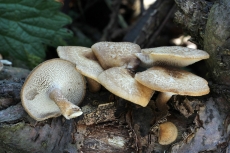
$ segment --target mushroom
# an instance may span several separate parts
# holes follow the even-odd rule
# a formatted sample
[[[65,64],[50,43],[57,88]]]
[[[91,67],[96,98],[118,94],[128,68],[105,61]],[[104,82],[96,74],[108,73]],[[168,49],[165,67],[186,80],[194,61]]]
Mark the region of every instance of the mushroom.
[[[95,55],[99,61],[101,65],[104,69],[107,69],[113,67],[122,67],[130,69],[134,69],[138,66],[139,62],[138,58],[133,54],[135,53],[139,53],[141,50],[139,45],[133,43],[127,42],[98,42],[91,47]]]
[[[164,145],[168,145],[175,141],[177,137],[178,133],[177,127],[171,122],[166,122],[164,123],[163,123],[159,125],[158,136],[158,140],[159,144]]]
[[[168,108],[166,104],[169,99],[170,99],[172,95],[182,95],[199,96],[204,95],[209,93],[209,91],[208,82],[204,79],[189,72],[173,67],[164,67],[157,66],[150,68],[145,71],[137,73],[136,72],[135,78],[138,82],[146,86],[147,87],[160,92],[156,100],[156,104],[158,108],[158,109],[163,111]]]
[[[98,77],[99,82],[108,90],[114,94],[122,98],[134,103],[142,106],[145,107],[148,103],[154,92],[153,90],[137,82],[133,77],[131,73],[128,69],[121,67],[113,67],[102,72]]]
[[[136,56],[140,59],[142,67],[146,67],[148,68],[153,66],[154,65],[165,65],[179,67],[184,67],[192,64],[198,61],[209,58],[209,54],[206,52],[201,50],[188,48],[179,46],[173,46],[169,47],[159,47],[155,48],[143,49],[142,48],[141,53],[135,53],[135,57]]]
[[[89,86],[89,90],[92,92],[96,92],[100,90],[101,86],[98,82],[97,77],[102,71],[105,71],[103,69],[98,62],[91,48],[82,47],[78,46],[60,46],[57,48],[57,52],[60,58],[64,59],[76,64],[76,68],[82,75],[86,76],[87,81]]]
[[[68,61],[60,59],[53,59],[44,62],[37,66],[30,74],[27,78],[22,88],[21,92],[21,96],[22,104],[25,109],[29,115],[37,121],[41,121],[52,117],[56,117],[62,115],[67,119],[74,118],[81,115],[82,113],[81,109],[77,106],[83,100],[85,93],[85,82],[83,77],[80,73],[76,71],[74,64]]]

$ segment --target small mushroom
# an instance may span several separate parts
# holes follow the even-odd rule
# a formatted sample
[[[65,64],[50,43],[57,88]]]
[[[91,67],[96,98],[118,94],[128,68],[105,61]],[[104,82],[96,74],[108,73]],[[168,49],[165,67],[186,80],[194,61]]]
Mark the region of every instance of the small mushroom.
[[[147,87],[157,91],[161,92],[158,96],[156,100],[156,104],[159,110],[165,110],[168,108],[166,104],[169,99],[170,99],[172,95],[177,95],[175,94],[182,95],[199,96],[203,95],[208,94],[210,90],[208,86],[208,82],[204,79],[189,72],[173,67],[166,67],[154,66],[154,67],[147,69],[148,70],[142,72],[136,73],[135,78],[138,82],[146,86]]]
[[[178,131],[176,126],[171,122],[166,122],[164,123],[163,123],[159,125],[158,136],[158,140],[159,144],[164,145],[168,145],[175,141],[178,135]]]
[[[99,82],[107,89],[114,94],[120,97],[136,104],[140,105],[144,107],[148,104],[150,99],[152,96],[154,92],[153,90],[137,82],[133,77],[130,71],[129,70],[122,67],[114,67],[109,69],[108,69],[101,73],[98,77]]]
[[[201,60],[209,58],[209,54],[206,52],[202,50],[194,49],[178,46],[173,46],[169,47],[159,47],[146,49],[142,49],[141,52],[142,53],[135,53],[135,55],[139,58],[141,62],[141,66],[149,68],[155,65],[159,65],[157,66],[163,65],[179,67],[184,67],[192,64]]]
[[[82,47],[78,46],[60,46],[57,48],[57,52],[60,58],[64,59],[76,64],[76,68],[82,75],[86,76],[87,81],[89,86],[89,90],[92,92],[96,92],[100,90],[101,86],[98,82],[97,77],[102,71],[104,71],[97,60],[91,48]]]
[[[70,119],[81,115],[82,113],[81,109],[77,106],[83,100],[85,93],[85,82],[83,77],[80,73],[76,71],[74,64],[68,61],[60,59],[53,59],[42,63],[35,68],[34,69],[27,78],[22,88],[21,92],[21,96],[22,104],[25,109],[29,115],[33,118],[38,121],[44,120],[52,117],[56,117],[62,114],[66,119]]]
[[[139,45],[133,43],[127,42],[98,42],[91,47],[95,55],[99,61],[101,65],[104,69],[107,69],[113,67],[122,67],[130,69],[134,69],[138,66],[139,62],[138,58],[133,54],[135,53],[139,53],[141,50]]]

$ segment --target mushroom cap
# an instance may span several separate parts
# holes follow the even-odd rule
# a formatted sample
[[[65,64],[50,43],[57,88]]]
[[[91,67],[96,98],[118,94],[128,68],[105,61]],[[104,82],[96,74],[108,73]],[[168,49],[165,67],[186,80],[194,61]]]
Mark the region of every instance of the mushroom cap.
[[[142,54],[136,55],[138,57],[139,55],[139,58],[143,64],[144,65],[148,65],[148,67],[150,67],[154,65],[165,65],[179,67],[184,67],[192,64],[201,60],[209,58],[209,54],[206,52],[202,50],[187,48],[188,47],[175,46],[171,46],[169,47],[160,47],[144,49],[141,50]],[[148,59],[147,63],[144,62],[146,61],[141,59],[146,59],[146,57],[144,56],[149,56],[149,60],[150,58],[152,61],[151,63]]]
[[[141,50],[140,46],[136,44],[128,42],[98,42],[91,47],[95,55],[99,61],[101,65],[104,69],[107,69],[113,67],[121,67],[133,69],[139,64],[139,59],[133,54],[135,53],[139,53]]]
[[[80,73],[76,71],[74,64],[68,61],[60,59],[51,59],[53,60],[48,60],[40,64],[35,68],[33,70],[27,78],[22,88],[21,92],[21,96],[22,104],[25,109],[30,116],[35,119],[39,121],[44,120],[48,118],[60,116],[61,114],[59,107],[49,97],[49,93],[52,89],[59,88],[62,92],[65,97],[74,104],[77,105],[83,100],[85,93],[85,81],[83,77]]]
[[[76,69],[83,75],[92,79],[93,79],[98,82],[97,77],[102,71],[104,71],[103,69],[97,60],[91,48],[82,47],[78,46],[60,46],[57,48],[57,52],[60,58],[64,59],[76,64]]]
[[[122,98],[134,103],[142,106],[145,107],[148,103],[154,92],[153,90],[146,87],[136,81],[131,74],[129,70],[121,67],[115,67],[108,69],[101,73],[98,77],[98,79],[103,86],[111,92],[116,95]]]
[[[135,75],[135,79],[140,83],[154,90],[164,92],[170,92],[176,94],[182,95],[199,96],[203,95],[208,94],[210,90],[208,86],[208,82],[204,79],[198,76],[186,71],[173,67],[165,67],[155,66],[153,67],[146,70],[147,71],[140,72]]]
[[[135,53],[134,55],[140,60],[140,64],[139,64],[141,67],[148,68],[153,66],[154,65],[154,61],[151,57],[150,59],[150,55],[145,53]]]
[[[159,144],[163,145],[167,145],[170,144],[176,140],[178,133],[177,127],[171,122],[167,122],[163,123],[159,125],[158,140]]]

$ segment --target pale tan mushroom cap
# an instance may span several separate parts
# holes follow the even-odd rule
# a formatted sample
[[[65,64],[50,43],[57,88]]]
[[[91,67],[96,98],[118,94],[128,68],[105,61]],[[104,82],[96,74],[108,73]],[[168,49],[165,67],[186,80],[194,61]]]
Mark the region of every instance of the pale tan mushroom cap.
[[[127,69],[120,67],[115,67],[108,69],[101,73],[98,77],[98,79],[103,86],[111,92],[116,95],[122,98],[134,103],[142,106],[145,107],[148,103],[154,92],[153,90],[146,87],[139,83],[135,80]]]
[[[21,92],[21,96],[22,104],[25,109],[30,116],[38,121],[53,117],[61,116],[61,113],[58,106],[49,97],[49,91],[55,88],[59,88],[65,97],[74,104],[77,105],[83,100],[85,93],[85,81],[83,77],[80,73],[76,71],[74,64],[68,61],[60,59],[53,59],[44,62],[37,66],[30,74],[27,78],[22,88]]]
[[[146,49],[142,49],[141,52],[144,54],[142,55],[137,55],[139,56],[141,61],[144,63],[146,62],[144,61],[146,60],[141,60],[145,56],[149,56],[149,60],[150,59],[153,61],[151,62],[146,63],[146,65],[150,65],[147,67],[150,67],[154,65],[164,65],[180,67],[184,67],[192,64],[201,60],[209,58],[209,54],[206,52],[202,50],[187,48],[188,47],[175,46],[172,46],[168,47],[159,47]]]
[[[98,42],[91,47],[95,55],[99,61],[101,65],[104,69],[107,69],[113,67],[121,67],[133,69],[134,68],[139,64],[139,60],[138,59],[134,54],[135,53],[139,53],[141,50],[139,45],[133,43],[127,42]]]
[[[82,47],[76,46],[60,46],[57,48],[57,52],[60,58],[70,61],[76,64],[76,68],[81,74],[85,76],[93,79],[98,82],[97,77],[102,71],[104,71],[103,69],[97,60],[91,48]]]
[[[171,122],[166,122],[159,125],[159,131],[158,140],[159,144],[163,145],[167,145],[170,144],[176,140],[178,133],[177,127]]]
[[[135,79],[142,84],[154,90],[164,92],[170,92],[176,94],[182,95],[199,96],[204,95],[209,93],[209,91],[208,82],[204,79],[189,72],[180,69],[169,67],[164,67],[156,66],[141,72],[140,72],[135,75]]]

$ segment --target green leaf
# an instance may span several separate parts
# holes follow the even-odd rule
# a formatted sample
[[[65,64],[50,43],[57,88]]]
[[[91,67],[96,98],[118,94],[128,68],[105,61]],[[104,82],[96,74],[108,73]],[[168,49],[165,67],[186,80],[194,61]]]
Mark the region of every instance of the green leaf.
[[[11,58],[15,58],[31,64],[35,66],[45,58],[45,51],[46,45],[50,45],[55,47],[59,45],[65,45],[64,39],[68,39],[72,37],[72,33],[66,29],[62,28],[63,26],[71,23],[71,18],[64,14],[60,12],[61,3],[59,3],[53,0],[0,0],[0,53]]]

